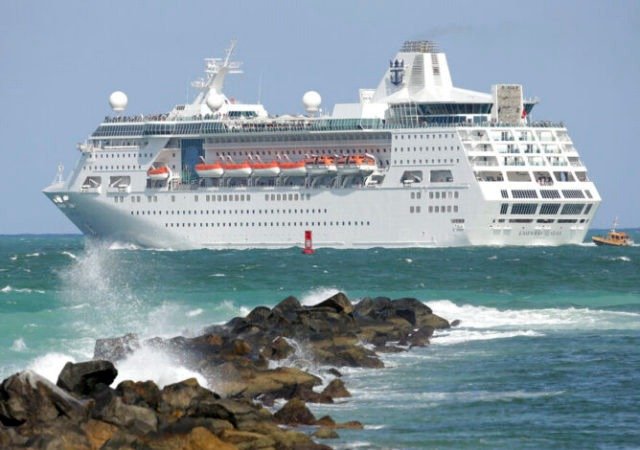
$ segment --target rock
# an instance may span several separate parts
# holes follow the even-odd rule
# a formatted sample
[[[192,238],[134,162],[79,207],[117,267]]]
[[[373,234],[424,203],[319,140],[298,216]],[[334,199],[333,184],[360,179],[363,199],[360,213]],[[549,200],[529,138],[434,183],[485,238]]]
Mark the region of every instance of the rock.
[[[161,398],[160,390],[156,384],[152,381],[136,382],[129,380],[125,380],[116,387],[117,394],[122,397],[123,402],[127,404],[157,409],[159,403]]]
[[[329,346],[316,348],[317,358],[322,364],[331,365],[341,367],[355,367],[378,368],[384,367],[383,363],[374,352],[363,347],[359,346]]]
[[[102,384],[108,387],[114,381],[117,376],[118,372],[114,366],[110,361],[102,360],[95,360],[78,363],[67,362],[60,373],[57,382],[57,386],[80,396],[89,396],[95,389],[98,384]]]
[[[234,425],[229,422],[224,420],[202,417],[182,417],[174,422],[159,425],[159,433],[166,434],[186,434],[196,427],[203,427],[210,431],[216,435],[220,435],[225,429],[234,429]]]
[[[13,375],[4,380],[0,386],[0,423],[7,427],[15,427],[24,424],[33,425],[39,423],[45,423],[60,419],[64,419],[73,423],[79,423],[88,421],[91,402],[79,400],[35,372],[28,370]]]
[[[341,429],[345,429],[360,430],[364,429],[364,427],[362,423],[358,421],[350,421],[342,423],[336,424],[336,428]]]
[[[183,434],[167,433],[161,433],[142,437],[137,440],[135,448],[147,448],[157,450],[237,450],[238,447],[228,442],[224,441],[207,429],[203,427],[196,427],[191,430]]]
[[[225,430],[221,435],[222,440],[235,445],[239,448],[256,449],[260,449],[275,448],[276,442],[272,437],[262,434],[253,432],[236,430]]]
[[[285,359],[295,353],[295,349],[283,336],[279,336],[275,339],[262,350],[261,353],[265,358],[273,360],[280,360]]]
[[[285,318],[289,319],[294,317],[298,310],[302,309],[302,306],[298,299],[292,296],[289,296],[276,305],[272,310],[272,313],[278,314]]]
[[[408,344],[412,347],[423,347],[429,344],[429,340],[432,336],[434,331],[433,327],[428,326],[424,326],[417,329],[412,332],[408,335],[406,340]]]
[[[137,335],[130,333],[121,337],[101,339],[97,339],[94,349],[94,359],[103,360],[108,360],[114,362],[124,359],[134,351],[140,347],[140,343]]]
[[[195,378],[191,378],[184,381],[165,386],[160,393],[160,403],[157,410],[163,414],[171,414],[176,418],[183,415],[195,399],[202,400],[215,400],[220,399],[220,396],[205,388],[201,387]]]
[[[298,386],[308,387],[310,389],[314,386],[321,384],[320,378],[307,373],[299,369],[295,368],[280,367],[272,370],[262,370],[251,372],[250,376],[242,380],[243,381],[242,394],[247,398],[254,398],[261,394],[266,394],[276,398],[291,398]]]
[[[334,376],[339,378],[342,377],[342,373],[336,369],[334,368],[329,368],[326,372]]]
[[[342,398],[351,397],[350,392],[346,388],[343,381],[339,379],[333,379],[322,392],[322,394],[326,395],[332,398]]]
[[[409,310],[413,311],[417,315],[432,314],[431,308],[426,305],[422,302],[415,298],[401,298],[392,300],[392,304],[394,309],[399,310]]]
[[[334,312],[342,314],[350,314],[354,311],[354,307],[344,293],[339,292],[334,295],[318,304],[311,307],[312,309],[325,308],[331,308]]]
[[[195,399],[186,414],[191,417],[199,417],[217,419],[227,421],[237,428],[241,422],[261,420],[259,408],[246,401],[239,401],[227,399],[213,399],[209,398],[204,400]]]
[[[297,398],[304,401],[308,403],[315,403],[328,404],[333,403],[332,397],[323,392],[321,393],[316,392],[309,388],[305,387],[298,386],[292,395],[293,398]]]
[[[152,410],[148,408],[132,405],[125,404],[120,397],[114,397],[109,405],[108,405],[101,411],[99,419],[117,426],[126,428],[130,432],[136,435],[141,435],[152,432],[157,430],[158,424],[158,419],[156,413]]]
[[[312,434],[313,437],[320,439],[335,439],[340,438],[338,434],[334,429],[325,427],[321,427]]]
[[[460,325],[461,323],[461,321],[457,319],[455,320],[453,320],[450,324],[451,327],[455,327]]]
[[[84,428],[86,434],[92,449],[100,449],[106,442],[112,438],[118,429],[115,425],[98,420],[90,419]]]
[[[267,307],[263,306],[258,306],[251,311],[244,319],[251,324],[258,325],[263,325],[267,320],[271,314],[271,310]]]
[[[306,406],[305,402],[299,399],[295,398],[290,400],[278,411],[273,415],[281,424],[296,425],[312,425],[316,422],[316,418]]]
[[[236,356],[245,356],[250,354],[252,349],[251,348],[250,344],[249,344],[244,340],[240,339],[236,339],[232,342],[233,350],[233,354]]]
[[[332,428],[336,427],[336,423],[330,416],[326,415],[316,421],[315,424],[316,425],[321,427]]]

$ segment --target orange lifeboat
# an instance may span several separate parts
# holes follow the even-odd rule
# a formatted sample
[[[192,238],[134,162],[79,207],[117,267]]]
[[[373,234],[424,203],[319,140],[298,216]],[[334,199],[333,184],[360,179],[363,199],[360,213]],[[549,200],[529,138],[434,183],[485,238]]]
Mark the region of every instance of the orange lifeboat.
[[[253,175],[257,177],[272,177],[280,175],[281,169],[279,163],[275,161],[269,162],[255,162],[250,164],[252,171]]]
[[[224,169],[222,163],[213,163],[209,164],[205,163],[200,163],[195,165],[195,170],[199,177],[206,178],[218,178],[224,175]]]
[[[338,158],[336,165],[338,173],[345,175],[355,175],[353,174],[368,175],[375,171],[377,167],[375,157],[368,155],[353,155],[351,156],[342,156]]]
[[[159,181],[167,180],[169,177],[171,172],[168,166],[164,165],[159,167],[152,167],[147,170],[147,175],[150,180]]]
[[[226,163],[222,164],[222,169],[223,167],[225,177],[232,177],[242,178],[251,176],[252,170],[251,165],[247,162],[243,162],[241,163]]]
[[[286,161],[278,162],[278,165],[283,176],[303,176],[307,174],[306,164],[304,160],[300,161]]]
[[[337,170],[334,157],[324,155],[326,156],[316,156],[305,160],[305,163],[307,171],[310,175],[316,175],[335,174]]]

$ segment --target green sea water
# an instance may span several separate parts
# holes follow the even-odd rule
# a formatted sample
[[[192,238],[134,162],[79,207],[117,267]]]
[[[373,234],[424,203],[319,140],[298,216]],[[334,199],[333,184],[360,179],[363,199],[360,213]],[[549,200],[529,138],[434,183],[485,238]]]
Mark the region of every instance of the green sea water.
[[[311,305],[340,290],[355,301],[366,296],[417,297],[446,319],[461,319],[461,326],[436,334],[430,346],[384,357],[386,368],[346,370],[344,379],[354,397],[334,405],[311,406],[317,416],[329,414],[339,421],[358,420],[365,424],[364,431],[340,431],[340,439],[325,442],[337,448],[603,448],[640,448],[640,247],[602,248],[591,245],[523,248],[392,249],[346,250],[319,249],[313,256],[302,255],[300,249],[228,251],[157,251],[92,243],[79,236],[0,236],[0,379],[28,367],[54,380],[65,361],[91,359],[95,339],[134,332],[144,337],[194,335],[208,325],[242,315],[258,305],[272,306],[290,294]],[[118,365],[120,378],[151,379],[163,385],[190,376],[198,376],[167,355],[144,348]],[[630,231],[638,243],[640,234]]]

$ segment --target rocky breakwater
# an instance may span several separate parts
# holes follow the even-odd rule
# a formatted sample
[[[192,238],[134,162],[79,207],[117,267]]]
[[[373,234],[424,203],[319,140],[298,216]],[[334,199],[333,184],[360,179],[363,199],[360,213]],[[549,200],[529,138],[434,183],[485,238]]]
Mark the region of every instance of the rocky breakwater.
[[[344,294],[339,293],[314,306],[303,306],[295,297],[288,297],[273,308],[257,307],[246,316],[232,319],[227,324],[208,327],[202,335],[193,338],[153,339],[141,341],[134,335],[97,340],[93,361],[65,365],[55,385],[29,370],[4,379],[0,388],[0,448],[85,449],[234,449],[313,449],[330,448],[313,440],[337,437],[336,429],[363,427],[359,422],[336,423],[330,416],[315,418],[306,403],[328,403],[351,395],[340,379],[339,367],[383,368],[379,353],[405,351],[414,346],[426,346],[435,329],[450,327],[448,321],[433,314],[431,309],[416,299],[367,298],[353,305]],[[193,378],[161,388],[151,381],[124,381],[113,388],[118,362],[142,346],[151,346],[173,355],[182,364],[202,374],[214,391],[204,388]],[[276,408],[277,401],[286,403],[280,408]],[[329,382],[322,390],[323,378]]]

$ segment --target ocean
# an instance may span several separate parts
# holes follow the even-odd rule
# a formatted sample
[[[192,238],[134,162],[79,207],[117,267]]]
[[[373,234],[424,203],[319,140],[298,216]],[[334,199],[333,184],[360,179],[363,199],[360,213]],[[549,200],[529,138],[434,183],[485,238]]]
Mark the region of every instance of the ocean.
[[[290,294],[311,305],[341,290],[354,301],[367,296],[416,297],[448,320],[460,319],[461,326],[437,333],[430,346],[403,353],[384,355],[385,369],[344,369],[344,380],[353,397],[332,405],[309,405],[317,418],[328,413],[338,421],[357,420],[365,424],[365,430],[339,430],[340,438],[324,442],[341,449],[504,448],[550,448],[601,449],[640,448],[640,247],[606,248],[591,245],[523,248],[386,249],[352,250],[319,249],[314,255],[302,255],[300,249],[227,251],[158,251],[93,243],[80,236],[0,236],[0,379],[29,367],[54,381],[65,362],[91,359],[96,339],[136,332],[142,337],[196,335],[206,326],[245,314],[258,305],[272,306]],[[193,376],[204,379],[158,351],[143,348],[118,365],[119,379],[153,380],[162,385]],[[640,243],[638,230],[630,233]]]

